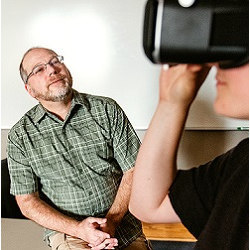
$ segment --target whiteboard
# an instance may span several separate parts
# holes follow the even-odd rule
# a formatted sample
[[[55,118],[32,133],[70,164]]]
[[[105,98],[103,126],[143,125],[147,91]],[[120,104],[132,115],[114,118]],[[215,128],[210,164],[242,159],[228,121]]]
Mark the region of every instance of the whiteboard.
[[[158,81],[160,69],[160,65],[153,65],[144,54],[142,46],[142,36],[145,0],[23,0],[2,0],[2,79],[1,103],[2,115],[1,124],[2,128],[10,128],[21,118],[23,114],[36,104],[36,100],[32,99],[25,90],[18,71],[21,58],[28,48],[35,46],[49,47],[65,57],[65,63],[73,75],[73,85],[76,90],[90,94],[107,96],[116,100],[124,110],[135,129],[147,129],[158,101]],[[215,96],[214,73],[212,71],[199,93],[196,100],[192,106],[186,127],[190,129],[233,129],[248,126],[248,122],[225,118],[215,115],[212,105]]]

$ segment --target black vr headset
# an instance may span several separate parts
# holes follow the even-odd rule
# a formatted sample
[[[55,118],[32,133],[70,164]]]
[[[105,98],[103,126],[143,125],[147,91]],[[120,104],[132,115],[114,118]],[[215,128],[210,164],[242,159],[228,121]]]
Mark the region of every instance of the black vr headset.
[[[148,58],[154,63],[164,64],[179,63],[194,63],[219,62],[220,68],[230,68],[239,66],[248,62],[249,58],[249,2],[245,0],[152,0],[148,0],[145,9],[143,41],[143,47]]]

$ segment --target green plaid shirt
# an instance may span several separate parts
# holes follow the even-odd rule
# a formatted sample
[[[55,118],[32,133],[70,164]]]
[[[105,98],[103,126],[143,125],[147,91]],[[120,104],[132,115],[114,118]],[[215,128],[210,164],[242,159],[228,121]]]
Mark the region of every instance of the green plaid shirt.
[[[62,121],[52,114],[48,112],[39,104],[26,113],[22,118],[10,131],[8,137],[8,162],[11,179],[11,194],[16,195],[27,194],[39,191],[40,197],[61,212],[76,219],[81,220],[89,216],[104,217],[111,206],[115,198],[123,173],[130,169],[134,165],[140,143],[137,136],[125,114],[115,101],[110,98],[81,94],[74,90],[74,94],[70,111],[66,119]],[[128,212],[117,229],[117,237],[121,247],[128,245],[142,233],[141,223]],[[45,238],[55,232],[47,229],[45,233]]]

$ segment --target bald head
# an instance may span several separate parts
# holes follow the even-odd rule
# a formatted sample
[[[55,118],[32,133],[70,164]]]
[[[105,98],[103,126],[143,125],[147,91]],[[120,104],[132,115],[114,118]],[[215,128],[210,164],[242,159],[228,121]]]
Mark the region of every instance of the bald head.
[[[26,54],[24,54],[19,67],[20,75],[22,79],[25,84],[27,83],[27,77],[29,73],[27,72],[29,72],[26,66],[28,60],[29,61],[30,59],[30,55],[32,55],[34,51],[35,52],[48,52],[52,54],[53,55],[58,55],[52,50],[47,48],[41,47],[33,47],[24,53]]]

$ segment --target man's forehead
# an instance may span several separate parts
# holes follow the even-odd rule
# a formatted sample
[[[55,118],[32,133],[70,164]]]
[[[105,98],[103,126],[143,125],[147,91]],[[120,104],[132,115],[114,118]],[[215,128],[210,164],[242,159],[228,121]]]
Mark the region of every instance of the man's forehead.
[[[23,68],[28,70],[29,69],[33,68],[33,66],[40,63],[44,63],[45,61],[45,60],[54,55],[56,55],[56,53],[52,51],[47,49],[37,48],[28,52],[25,56],[23,62]]]

